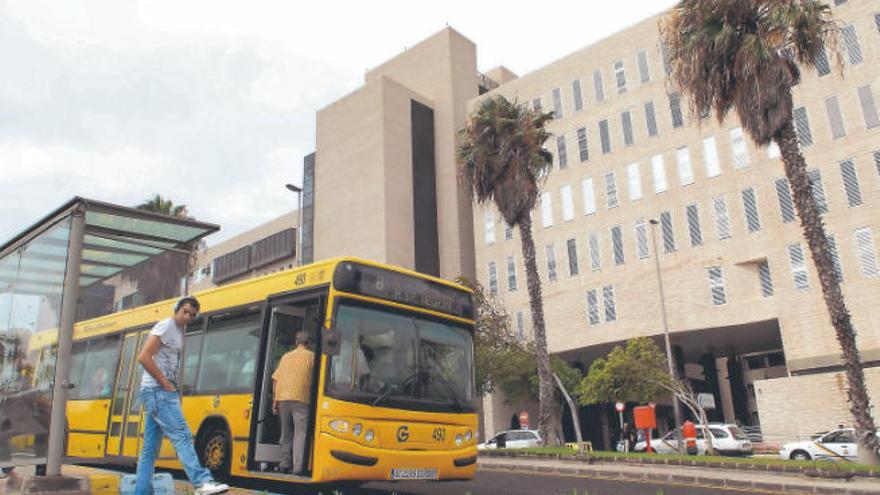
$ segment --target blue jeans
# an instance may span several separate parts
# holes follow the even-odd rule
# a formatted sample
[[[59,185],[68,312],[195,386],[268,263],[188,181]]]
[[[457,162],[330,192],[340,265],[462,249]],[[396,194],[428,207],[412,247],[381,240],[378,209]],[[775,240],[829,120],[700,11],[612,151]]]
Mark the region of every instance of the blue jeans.
[[[161,388],[153,387],[140,390],[140,397],[145,413],[143,431],[144,435],[143,446],[137,465],[135,495],[152,495],[152,477],[155,463],[164,435],[169,438],[190,481],[196,487],[213,480],[210,471],[202,466],[195,451],[192,434],[182,414],[179,392],[168,392]]]

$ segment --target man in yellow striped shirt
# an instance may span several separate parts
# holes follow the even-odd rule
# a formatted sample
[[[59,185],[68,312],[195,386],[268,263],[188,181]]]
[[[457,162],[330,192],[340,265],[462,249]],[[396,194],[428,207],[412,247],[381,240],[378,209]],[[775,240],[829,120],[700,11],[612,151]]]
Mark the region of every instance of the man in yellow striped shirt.
[[[281,437],[280,441],[281,457],[278,469],[283,472],[300,474],[303,470],[305,454],[304,450],[311,397],[312,374],[314,366],[314,352],[308,348],[309,338],[307,331],[299,331],[296,335],[296,348],[283,355],[272,377],[274,394],[273,405],[273,413],[278,414],[281,425]]]

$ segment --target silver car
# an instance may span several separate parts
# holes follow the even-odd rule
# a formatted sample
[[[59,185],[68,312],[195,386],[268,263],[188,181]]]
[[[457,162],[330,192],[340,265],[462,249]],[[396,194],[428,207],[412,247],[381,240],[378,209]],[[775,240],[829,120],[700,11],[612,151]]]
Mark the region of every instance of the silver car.
[[[499,440],[504,437],[504,448],[513,449],[542,447],[544,443],[538,431],[539,430],[529,430],[522,429],[518,430],[509,430],[498,433],[488,440],[477,445],[479,450],[494,449],[499,448]]]
[[[708,427],[711,437],[712,446],[720,455],[751,455],[753,451],[752,443],[736,424],[710,423]],[[651,445],[653,450],[662,454],[678,454],[675,431],[671,431],[659,439],[652,439]],[[703,427],[697,426],[697,455],[706,455],[706,445]],[[647,450],[645,440],[640,440],[633,449],[638,452]]]

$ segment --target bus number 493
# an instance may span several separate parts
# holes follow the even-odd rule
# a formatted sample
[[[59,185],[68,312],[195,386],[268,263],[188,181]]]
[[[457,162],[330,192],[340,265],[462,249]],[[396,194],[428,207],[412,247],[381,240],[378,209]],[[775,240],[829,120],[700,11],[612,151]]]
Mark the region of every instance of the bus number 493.
[[[445,428],[435,428],[432,435],[433,439],[438,442],[442,442],[445,440],[446,436],[446,432]]]

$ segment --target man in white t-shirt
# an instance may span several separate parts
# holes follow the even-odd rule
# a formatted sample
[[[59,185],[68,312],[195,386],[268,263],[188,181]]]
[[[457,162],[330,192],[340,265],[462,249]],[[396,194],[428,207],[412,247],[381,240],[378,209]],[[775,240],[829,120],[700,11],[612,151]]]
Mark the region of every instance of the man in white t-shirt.
[[[228,490],[228,485],[215,482],[209,470],[202,466],[195,451],[191,432],[183,415],[178,388],[178,379],[185,326],[192,322],[201,307],[196,298],[187,296],[175,303],[173,317],[158,322],[149,334],[138,359],[145,371],[142,380],[140,394],[145,413],[143,433],[144,437],[143,448],[138,461],[135,495],[152,495],[152,474],[163,436],[168,437],[174,447],[188,477],[196,488],[195,495],[212,495]]]

